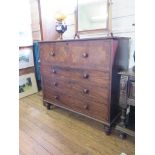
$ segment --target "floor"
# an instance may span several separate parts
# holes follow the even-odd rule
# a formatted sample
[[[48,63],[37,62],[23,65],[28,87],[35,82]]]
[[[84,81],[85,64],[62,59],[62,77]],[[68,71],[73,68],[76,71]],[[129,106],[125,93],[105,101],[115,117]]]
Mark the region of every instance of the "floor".
[[[48,110],[43,106],[42,101],[42,93],[38,93],[33,95],[20,99],[20,120],[19,125],[20,131],[19,129],[20,151],[19,149],[20,155],[120,155],[122,151],[129,155],[135,155],[135,146],[133,138],[129,137],[125,140],[121,140],[118,135],[119,134],[114,131],[113,130],[112,135],[108,136],[103,132],[103,125],[89,119],[67,111],[59,108],[55,108],[54,110]]]

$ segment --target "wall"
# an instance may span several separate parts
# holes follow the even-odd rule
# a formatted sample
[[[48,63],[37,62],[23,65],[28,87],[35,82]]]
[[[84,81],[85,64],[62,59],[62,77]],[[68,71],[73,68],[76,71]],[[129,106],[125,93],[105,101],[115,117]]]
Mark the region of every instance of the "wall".
[[[41,40],[41,36],[42,38],[41,33],[41,27],[40,23],[39,8],[39,4],[38,2],[40,1],[36,0],[29,0],[30,4],[31,14],[31,21],[32,35],[34,41],[37,40]]]
[[[134,64],[133,55],[135,48],[135,27],[132,25],[135,24],[135,4],[134,6],[135,2],[134,0],[113,0],[112,11],[112,30],[115,36],[120,36],[131,37],[130,42],[130,52],[129,67],[132,67]]]
[[[31,21],[30,9],[29,0],[22,0],[24,1],[19,1],[19,11],[18,22],[19,26],[18,24],[19,32],[19,45],[20,47],[27,46],[31,46],[33,44],[32,37]]]

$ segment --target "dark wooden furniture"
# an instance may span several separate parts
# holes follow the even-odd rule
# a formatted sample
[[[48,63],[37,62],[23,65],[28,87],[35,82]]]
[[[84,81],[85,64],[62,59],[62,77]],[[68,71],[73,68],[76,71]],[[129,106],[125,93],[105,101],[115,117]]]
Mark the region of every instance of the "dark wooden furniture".
[[[120,72],[119,74],[121,75],[120,86],[120,95],[119,104],[121,108],[122,112],[121,116],[121,120],[119,124],[116,127],[116,129],[120,131],[120,137],[125,139],[126,135],[134,136],[135,124],[135,73],[131,70],[128,71]]]
[[[43,91],[43,100],[48,109],[53,105],[64,108],[77,113],[93,119],[100,122],[104,124],[106,133],[109,134],[111,126],[117,117],[119,113],[119,108],[118,104],[119,98],[119,85],[120,75],[117,75],[118,71],[128,68],[128,58],[129,42],[129,38],[112,38],[107,38],[86,39],[74,40],[52,41],[46,42],[40,42],[39,46],[40,48],[41,70],[42,85]]]

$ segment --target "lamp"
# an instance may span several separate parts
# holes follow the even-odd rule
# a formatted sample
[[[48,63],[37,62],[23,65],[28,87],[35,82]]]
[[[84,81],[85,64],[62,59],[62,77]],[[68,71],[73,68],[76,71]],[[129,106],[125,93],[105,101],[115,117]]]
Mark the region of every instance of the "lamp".
[[[56,26],[56,30],[59,34],[59,39],[63,39],[62,34],[63,36],[63,33],[67,30],[67,26],[64,21],[65,17],[66,18],[65,14],[60,11],[57,11],[55,17],[56,21],[57,19]]]

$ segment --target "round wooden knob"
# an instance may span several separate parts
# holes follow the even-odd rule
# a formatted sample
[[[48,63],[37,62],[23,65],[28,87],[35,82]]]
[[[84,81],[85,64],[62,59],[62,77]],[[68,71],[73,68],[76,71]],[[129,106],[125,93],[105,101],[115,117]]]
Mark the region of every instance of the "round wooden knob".
[[[54,69],[51,71],[54,73],[56,73],[56,70]]]
[[[55,96],[54,98],[58,100],[59,98],[59,96]]]
[[[56,82],[54,82],[54,86],[58,86],[58,83]]]
[[[90,93],[89,92],[89,90],[87,89],[83,89],[83,92],[86,94]]]
[[[89,76],[89,74],[84,73],[83,76],[83,78],[87,79]]]
[[[51,56],[55,56],[55,52],[51,51],[53,52],[50,52],[50,54]]]
[[[88,109],[88,104],[85,104],[84,107],[84,109]]]
[[[88,54],[87,53],[83,53],[82,55],[84,58],[88,57]]]

